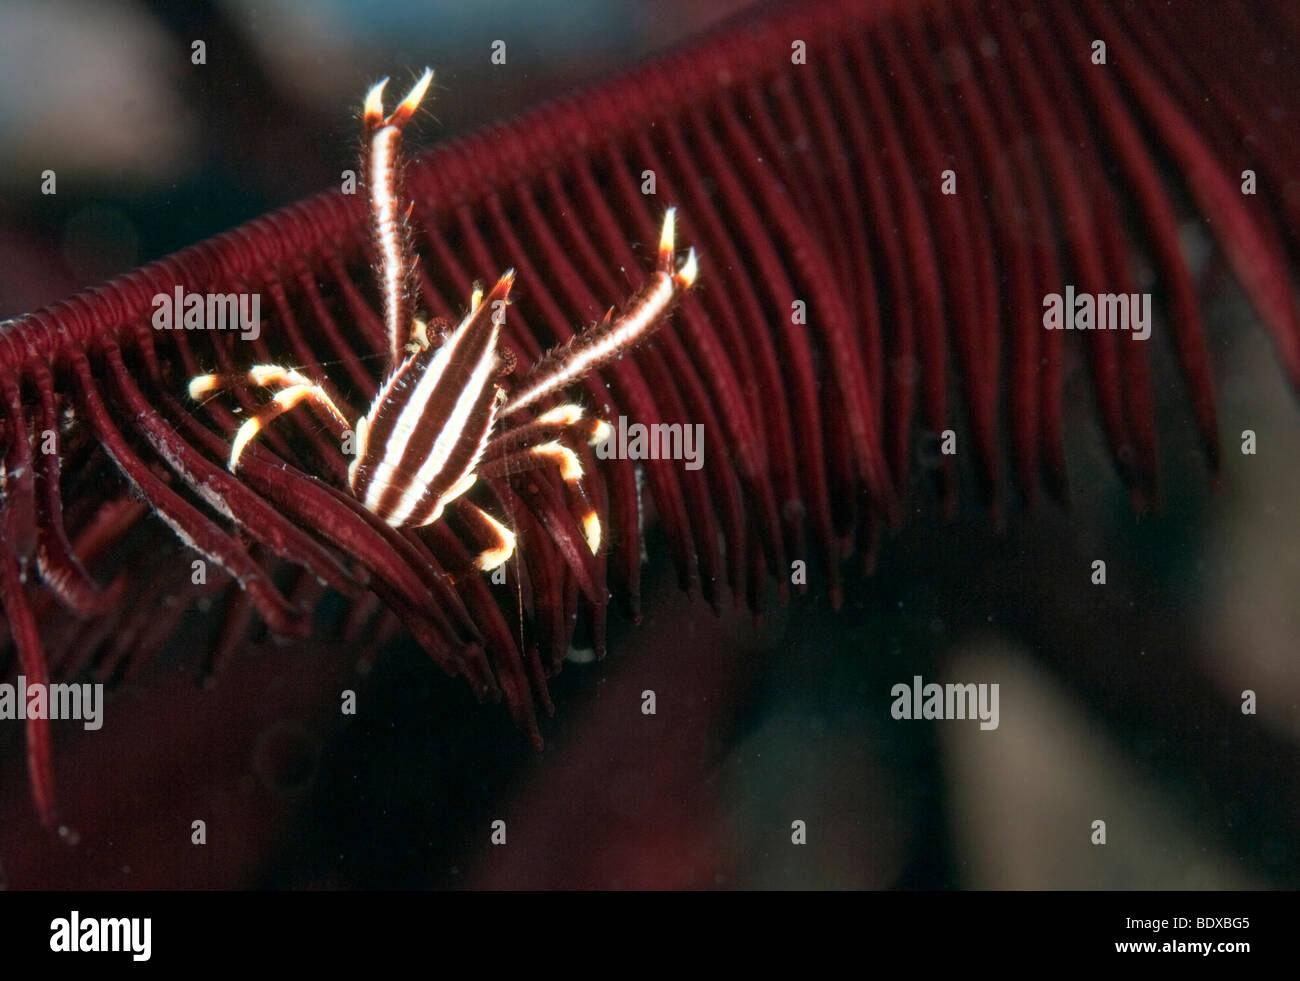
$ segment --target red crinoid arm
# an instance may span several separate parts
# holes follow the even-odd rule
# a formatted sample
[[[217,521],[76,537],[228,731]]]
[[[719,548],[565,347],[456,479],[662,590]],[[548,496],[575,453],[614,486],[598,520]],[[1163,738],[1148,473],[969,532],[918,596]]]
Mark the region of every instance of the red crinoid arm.
[[[362,166],[369,199],[371,233],[378,262],[378,273],[389,345],[390,366],[398,364],[402,359],[413,321],[413,300],[415,285],[415,256],[409,222],[410,208],[402,193],[402,131],[414,113],[432,80],[432,71],[427,68],[406,97],[388,117],[383,116],[382,95],[387,79],[376,84],[367,94],[364,105],[363,130],[365,137]]]

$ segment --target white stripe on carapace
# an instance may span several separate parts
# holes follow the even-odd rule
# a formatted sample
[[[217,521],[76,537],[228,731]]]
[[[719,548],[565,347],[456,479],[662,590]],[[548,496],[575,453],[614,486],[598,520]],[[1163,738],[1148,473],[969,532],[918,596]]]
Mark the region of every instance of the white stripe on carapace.
[[[386,442],[367,491],[365,503],[367,508],[377,513],[383,492],[392,482],[403,459],[409,442],[426,410],[437,384],[467,333],[473,314],[472,310],[462,321],[456,330],[438,350],[421,375],[402,409]],[[411,369],[418,355],[413,355],[404,362],[394,374],[392,381],[383,395],[385,400],[400,376]],[[394,514],[385,519],[391,524],[398,525]],[[382,402],[377,398],[371,411],[377,411]]]
[[[392,483],[410,440],[426,410],[438,382],[463,342],[478,309],[477,303],[465,316],[454,332],[437,350],[433,359],[423,371],[400,413],[384,446],[363,503],[370,510],[378,513],[383,490]],[[411,369],[419,354],[408,357],[394,373],[389,385],[372,404],[371,414],[375,413],[387,398],[398,378]],[[501,326],[493,320],[491,341],[486,350],[495,364],[495,348]],[[507,293],[513,278],[513,270],[502,276]],[[385,520],[397,526],[396,512]]]
[[[480,400],[487,386],[493,384],[497,365],[496,344],[500,329],[493,323],[490,341],[462,390],[452,413],[439,433],[428,455],[421,464],[413,480],[403,492],[398,506],[386,520],[391,524],[399,527],[406,522],[428,487],[442,471],[453,450],[463,437],[463,433],[474,407]],[[496,401],[488,405],[488,423],[471,459],[469,469],[476,467],[495,417]]]
[[[363,502],[368,509],[377,513],[379,497],[382,492],[382,487],[386,487],[392,474],[392,467],[384,464],[389,451],[386,446],[382,448],[383,455],[377,462],[366,492],[366,496]],[[366,449],[369,449],[368,419],[376,416],[390,397],[395,386],[408,370],[417,355],[412,355],[393,372],[384,388],[376,395],[367,413],[367,438]],[[359,452],[349,470],[350,485],[355,489],[356,471],[363,459],[363,454]]]
[[[356,473],[363,458],[368,444],[368,417],[364,415],[358,419],[355,429],[353,461],[349,464],[347,474],[349,488],[355,491]]]
[[[438,520],[441,516],[447,504],[462,496],[477,482],[477,473],[472,469],[459,480],[437,501],[434,509],[427,519],[421,522],[421,526],[426,526]]]

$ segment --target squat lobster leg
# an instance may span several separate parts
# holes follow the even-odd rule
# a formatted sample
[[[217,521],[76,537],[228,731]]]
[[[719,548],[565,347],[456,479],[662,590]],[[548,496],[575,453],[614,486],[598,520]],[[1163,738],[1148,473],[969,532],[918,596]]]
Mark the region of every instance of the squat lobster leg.
[[[585,418],[581,406],[569,402],[545,413],[534,421],[498,435],[488,444],[478,470],[479,475],[485,479],[511,475],[555,464],[572,497],[576,498],[576,513],[591,554],[599,553],[602,542],[602,528],[585,483],[582,465],[573,449],[564,442],[570,433],[576,433],[593,445],[604,439],[610,428],[603,420]]]
[[[350,428],[346,418],[323,388],[296,371],[282,366],[262,364],[252,367],[245,376],[248,382],[259,387],[277,387],[281,389],[270,403],[242,424],[234,439],[228,465],[231,472],[237,469],[239,460],[248,443],[273,420],[305,400],[310,401],[321,409],[321,414],[341,441]],[[189,395],[196,401],[207,393],[230,387],[242,379],[235,377],[208,374],[194,377],[189,384]]]
[[[516,536],[512,531],[481,508],[466,501],[467,507],[482,521],[486,524],[491,533],[496,537],[496,544],[480,553],[474,561],[475,567],[483,571],[492,571],[507,562],[516,550]]]
[[[693,247],[679,269],[675,269],[675,208],[669,208],[665,215],[661,235],[657,268],[627,304],[623,312],[617,317],[607,316],[601,324],[576,336],[566,344],[548,353],[525,378],[521,390],[511,396],[501,414],[508,415],[566,387],[582,376],[606,364],[627,349],[644,341],[661,325],[664,317],[678,298],[693,285],[698,275],[698,263]]]
[[[380,259],[379,274],[391,359],[400,362],[412,329],[415,261],[408,218],[409,209],[402,196],[402,133],[432,81],[433,73],[427,68],[407,96],[389,116],[383,117],[382,97],[387,78],[372,87],[364,100],[363,129],[367,144],[363,162],[363,171],[370,198],[372,237]]]

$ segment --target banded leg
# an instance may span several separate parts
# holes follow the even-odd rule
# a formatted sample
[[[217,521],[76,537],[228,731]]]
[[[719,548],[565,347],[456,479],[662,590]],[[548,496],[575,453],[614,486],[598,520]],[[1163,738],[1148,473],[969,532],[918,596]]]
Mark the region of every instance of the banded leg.
[[[581,466],[572,450],[562,445],[557,455],[551,446],[540,444],[496,459],[481,466],[479,470],[485,477],[495,480],[549,467],[560,461],[567,477],[564,490],[557,489],[549,480],[534,480],[526,488],[515,485],[514,492],[526,491],[527,502],[521,501],[511,491],[509,482],[498,486],[499,492],[523,505],[526,514],[530,512],[535,525],[522,515],[526,527],[533,527],[551,540],[559,553],[562,565],[576,581],[578,587],[596,606],[602,606],[607,596],[604,587],[604,559],[601,553],[602,524],[585,482],[573,469],[575,463],[580,474]]]
[[[321,415],[341,442],[351,426],[324,389],[295,370],[280,366],[263,364],[254,366],[245,375],[225,376],[212,374],[197,376],[189,382],[189,395],[196,400],[211,392],[231,387],[245,380],[260,387],[280,387],[275,397],[258,412],[243,423],[237,432],[233,442],[228,467],[232,472],[237,469],[239,460],[248,443],[267,425],[276,418],[306,400],[321,410]]]
[[[581,406],[566,404],[549,411],[533,422],[502,434],[489,443],[476,472],[481,479],[508,476],[552,465],[556,466],[567,489],[586,542],[593,555],[599,553],[602,543],[602,527],[587,486],[581,461],[565,440],[570,432],[581,435],[594,445],[606,437],[610,426],[602,420],[584,420]]]
[[[657,267],[617,317],[607,315],[604,321],[550,352],[528,374],[502,410],[502,415],[508,415],[564,388],[582,376],[602,366],[631,347],[644,341],[660,326],[671,307],[694,283],[698,274],[698,265],[693,247],[679,268],[675,268],[675,209],[669,207],[663,223]]]
[[[583,407],[575,403],[567,403],[549,410],[529,422],[501,431],[490,440],[485,449],[486,455],[497,455],[548,440],[566,432],[576,433],[593,446],[603,441],[612,429],[608,423],[597,417],[586,417]]]
[[[292,368],[271,364],[258,364],[241,373],[197,375],[188,382],[189,397],[197,402],[208,395],[238,387],[245,384],[261,387],[285,388],[295,385],[314,385],[313,381]]]
[[[388,79],[382,80],[367,93],[363,110],[363,131],[366,147],[363,158],[364,177],[369,196],[371,234],[379,263],[379,275],[385,323],[390,343],[389,357],[391,366],[401,362],[408,342],[422,346],[421,338],[413,336],[413,309],[415,258],[407,206],[403,199],[401,146],[403,130],[413,115],[432,81],[432,72],[426,69],[404,100],[385,118],[383,107],[383,91]]]
[[[496,569],[510,559],[516,549],[516,537],[514,532],[487,512],[473,503],[462,499],[461,506],[474,514],[487,528],[489,532],[495,539],[494,544],[480,553],[473,562],[475,568],[482,571],[490,571]]]

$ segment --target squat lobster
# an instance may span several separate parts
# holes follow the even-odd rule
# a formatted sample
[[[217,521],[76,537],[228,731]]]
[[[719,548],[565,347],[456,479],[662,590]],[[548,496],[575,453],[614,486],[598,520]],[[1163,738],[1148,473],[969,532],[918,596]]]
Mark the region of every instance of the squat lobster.
[[[370,224],[379,263],[379,284],[390,343],[388,371],[366,413],[355,423],[355,457],[348,469],[348,489],[364,506],[394,527],[417,527],[435,523],[454,500],[481,516],[496,540],[474,560],[477,568],[490,571],[507,561],[515,550],[515,535],[508,527],[462,497],[476,482],[553,463],[584,504],[583,531],[593,555],[601,546],[601,526],[584,486],[582,463],[563,439],[571,432],[598,444],[610,432],[604,420],[587,420],[582,406],[568,402],[527,420],[507,422],[514,414],[555,393],[650,336],[679,297],[695,283],[698,267],[694,251],[675,269],[674,208],[665,213],[656,269],[616,318],[611,309],[602,322],[550,353],[524,377],[518,392],[507,393],[498,382],[514,368],[513,354],[498,345],[515,271],[509,269],[486,295],[475,288],[467,315],[436,347],[431,346],[425,323],[413,316],[415,255],[401,193],[401,136],[433,78],[428,68],[392,114],[383,115],[382,94],[387,78],[371,88],[364,101],[364,171],[369,192]],[[249,442],[272,420],[305,400],[315,404],[341,440],[353,429],[321,385],[286,366],[259,363],[242,376],[200,375],[189,381],[189,395],[195,400],[245,379],[253,385],[279,389],[272,401],[241,425],[232,444],[228,467],[234,472]]]

